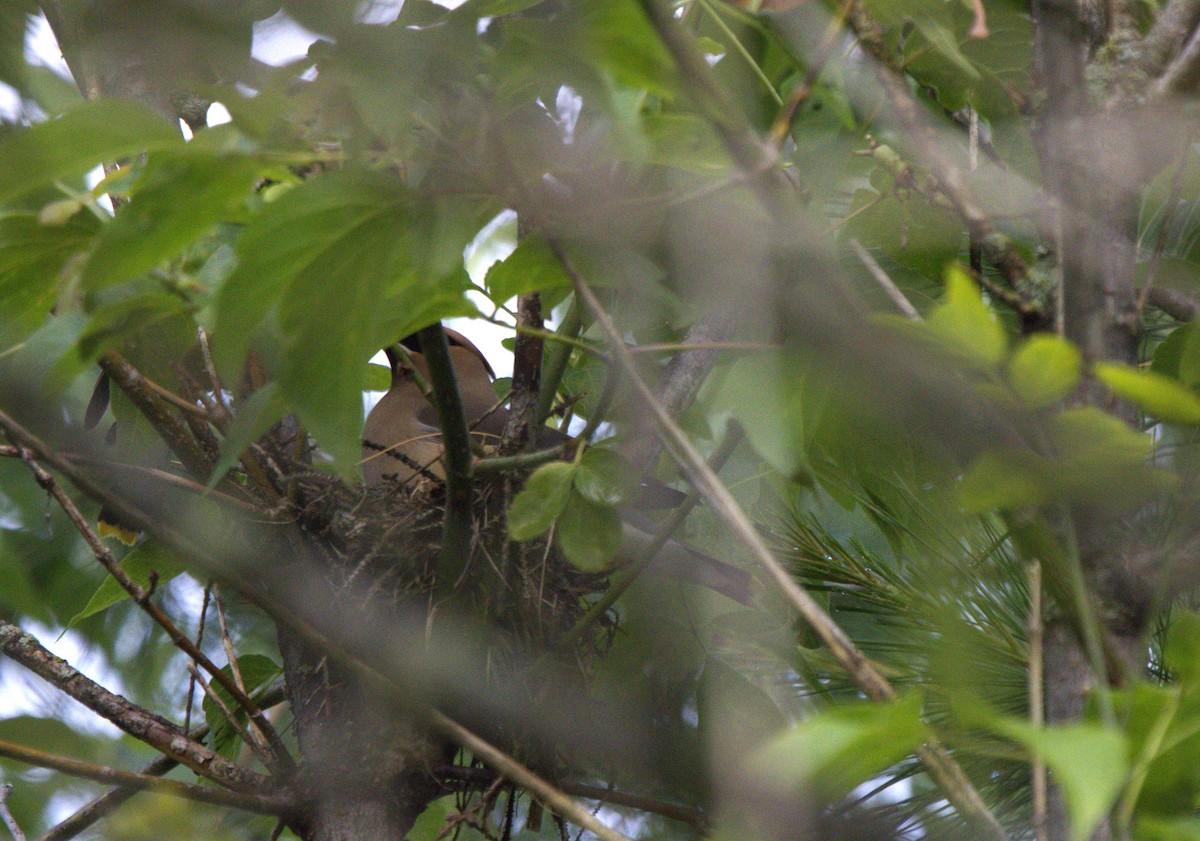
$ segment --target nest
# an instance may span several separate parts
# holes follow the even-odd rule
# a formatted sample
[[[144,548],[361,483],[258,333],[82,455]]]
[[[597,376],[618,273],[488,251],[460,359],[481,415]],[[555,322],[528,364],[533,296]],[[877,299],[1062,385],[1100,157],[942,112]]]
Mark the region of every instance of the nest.
[[[435,599],[440,599],[435,616],[442,622],[468,622],[480,627],[481,662],[487,663],[486,685],[509,696],[517,693],[534,705],[564,680],[585,683],[595,662],[611,644],[616,623],[610,615],[574,636],[569,646],[561,642],[588,610],[590,596],[605,589],[607,577],[580,573],[545,539],[516,544],[508,538],[504,514],[512,491],[510,477],[485,475],[476,479],[475,538],[470,559],[458,580],[443,588],[436,580],[437,561],[441,550],[445,489],[440,482],[428,481],[407,485],[388,481],[370,489],[350,488],[335,479],[308,469],[296,482],[299,522],[324,554],[329,581],[339,591],[351,594],[346,603],[381,611],[429,616]],[[552,777],[562,763],[553,748],[532,735],[482,726],[489,737]],[[539,669],[527,668],[537,660]]]

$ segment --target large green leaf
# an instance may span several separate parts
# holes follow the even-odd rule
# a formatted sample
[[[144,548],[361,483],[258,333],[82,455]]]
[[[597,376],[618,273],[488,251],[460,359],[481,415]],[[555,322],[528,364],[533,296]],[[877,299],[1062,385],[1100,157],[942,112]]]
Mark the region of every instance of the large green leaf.
[[[411,233],[415,201],[397,180],[382,173],[349,171],[327,175],[287,192],[250,223],[238,244],[239,264],[220,289],[213,349],[226,382],[236,382],[252,338],[269,323],[281,343],[278,379],[283,396],[345,476],[353,475],[359,457],[362,416],[361,398],[369,356],[413,329],[441,318],[475,312],[463,297],[466,279],[460,268],[446,277],[420,277],[414,269],[437,244],[422,242]]]
[[[769,741],[750,760],[749,765],[761,784],[786,791],[805,785],[814,786],[825,798],[839,798],[913,752],[928,736],[920,717],[922,698],[913,692],[894,702],[886,703],[855,702],[823,711]]]
[[[126,100],[101,100],[81,104],[58,117],[0,139],[0,159],[5,163],[0,169],[0,203],[62,178],[83,174],[98,165],[138,153],[182,146],[183,140],[177,129],[149,109]]]
[[[997,731],[1022,744],[1032,753],[1044,761],[1065,793],[1070,811],[1071,835],[1075,841],[1086,839],[1113,806],[1125,780],[1129,766],[1127,742],[1123,734],[1096,724],[1084,723],[1052,728],[1037,728],[1017,719],[996,720],[993,726]]]
[[[150,157],[129,201],[104,232],[84,271],[84,284],[93,289],[120,282],[146,271],[180,252],[217,223],[234,216],[260,174],[262,164],[251,158],[203,153],[159,153]]]
[[[0,352],[24,339],[47,318],[55,301],[59,280],[72,258],[89,248],[102,223],[92,214],[77,214],[63,225],[49,226],[41,224],[33,213],[21,213],[0,217]]]
[[[1134,368],[1116,363],[1095,363],[1093,370],[1097,378],[1103,382],[1116,394],[1136,404],[1149,414],[1164,421],[1189,425],[1200,424],[1200,396],[1177,381],[1152,371],[1140,371]]]
[[[1082,355],[1074,345],[1059,336],[1039,333],[1022,343],[1009,363],[1008,376],[1011,385],[1027,406],[1036,409],[1044,408],[1066,397],[1076,386],[1080,378],[1082,366]]]
[[[927,327],[952,354],[986,369],[992,369],[1002,361],[1007,351],[1007,338],[1003,327],[983,302],[978,288],[962,268],[954,264],[946,273],[946,291],[942,300],[929,317]]]
[[[556,538],[567,559],[578,568],[586,572],[603,572],[621,548],[622,529],[620,520],[615,509],[610,506],[595,503],[577,493],[571,493],[558,520]]]
[[[569,498],[576,469],[575,464],[564,462],[553,462],[541,467],[529,476],[523,489],[516,495],[508,512],[508,531],[513,540],[528,540],[546,532],[563,512]]]
[[[498,303],[503,303],[514,297],[531,292],[570,286],[571,282],[560,262],[542,236],[532,235],[523,239],[508,257],[496,263],[488,270],[485,283],[491,296]]]
[[[183,569],[166,547],[153,540],[146,540],[130,551],[120,563],[121,569],[141,587],[149,589],[153,580],[156,586],[162,586],[181,573]],[[81,611],[71,618],[66,628],[72,628],[83,620],[105,610],[111,606],[130,597],[128,592],[109,574]]]

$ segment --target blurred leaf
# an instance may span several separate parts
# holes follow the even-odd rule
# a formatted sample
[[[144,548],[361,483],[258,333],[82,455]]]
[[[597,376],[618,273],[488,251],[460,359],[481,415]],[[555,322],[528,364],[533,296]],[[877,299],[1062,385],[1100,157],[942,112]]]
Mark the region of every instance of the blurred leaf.
[[[546,532],[562,513],[567,504],[576,470],[576,465],[566,462],[553,462],[539,468],[529,476],[524,487],[516,496],[508,512],[508,530],[511,538],[518,541],[531,539]]]
[[[771,740],[750,758],[749,767],[761,784],[777,790],[788,791],[803,786],[813,786],[825,798],[838,799],[908,755],[929,737],[920,717],[922,701],[918,693],[909,693],[894,702],[883,703],[857,702],[824,710]]]
[[[1003,327],[983,302],[978,287],[962,268],[956,264],[947,269],[945,294],[926,322],[930,332],[941,340],[945,347],[955,355],[986,369],[995,368],[1003,359],[1007,351],[1007,337]]]
[[[723,400],[733,415],[743,426],[752,445],[762,458],[785,477],[795,479],[809,472],[808,449],[827,399],[821,377],[811,366],[789,355],[766,353],[743,357],[735,363],[727,378]]]
[[[468,282],[461,268],[442,278],[417,274],[420,255],[437,246],[423,241],[411,230],[415,199],[398,181],[381,173],[343,170],[303,184],[267,206],[249,225],[238,243],[239,265],[219,290],[217,324],[213,339],[216,362],[226,381],[236,382],[252,338],[270,322],[277,327],[283,345],[278,378],[282,394],[345,477],[355,476],[361,448],[362,396],[368,358],[409,332],[441,318],[475,313],[463,295]]]
[[[614,449],[606,447],[588,447],[580,459],[574,478],[574,489],[587,500],[598,505],[612,507],[619,506],[633,499],[638,494],[638,483],[632,465]]]
[[[1044,761],[1065,793],[1070,811],[1071,835],[1075,841],[1084,841],[1114,805],[1124,783],[1128,769],[1128,745],[1122,733],[1095,724],[1085,723],[1040,729],[1015,719],[997,719],[993,726],[996,731],[1022,744],[1032,753]]]
[[[6,163],[0,170],[0,203],[57,180],[81,174],[103,163],[112,162],[136,153],[180,147],[184,141],[178,129],[150,110],[127,100],[115,99],[97,99],[70,109],[61,116],[0,138],[0,159]]]
[[[206,693],[202,706],[206,721],[212,732],[212,744],[215,751],[230,759],[236,759],[240,749],[241,737],[234,726]],[[237,657],[238,670],[242,678],[244,691],[254,701],[262,694],[257,691],[282,673],[282,667],[266,656],[258,654],[248,654]],[[210,687],[236,717],[238,724],[245,727],[249,721],[245,711],[240,708],[226,689],[209,677]],[[220,670],[232,677],[231,667],[227,665]]]
[[[560,262],[543,238],[535,234],[525,237],[508,257],[494,264],[487,272],[485,283],[493,299],[500,304],[520,295],[560,287],[569,287],[571,282]]]
[[[0,720],[0,739],[37,749],[52,754],[78,759],[93,758],[96,754],[97,740],[84,734],[77,728],[55,718],[46,718],[30,715],[19,715]]]
[[[73,257],[86,251],[102,224],[91,214],[78,214],[65,224],[53,227],[42,226],[33,214],[13,213],[0,216],[0,351],[6,350],[14,344],[23,340],[43,322],[54,304],[61,275],[66,271]]]
[[[1138,818],[1134,837],[1139,841],[1200,841],[1200,818],[1191,817],[1169,818],[1163,818],[1147,815]]]
[[[260,438],[286,415],[287,408],[276,383],[267,383],[242,403],[221,445],[220,454],[211,474],[207,487],[214,488],[252,443]]]
[[[72,80],[63,78],[49,68],[38,64],[28,64],[25,69],[24,91],[48,116],[54,117],[83,102],[83,97],[78,87]]]
[[[1040,505],[1049,500],[1053,493],[1052,479],[1055,467],[1051,461],[1035,453],[1020,449],[988,450],[975,460],[964,475],[960,490],[964,507],[970,512],[979,513],[991,510],[1011,510]]]
[[[1200,386],[1200,323],[1190,322],[1176,328],[1159,344],[1154,353],[1151,371],[1158,374],[1176,379],[1190,387]]]
[[[1094,374],[1116,394],[1136,404],[1149,414],[1166,422],[1190,425],[1200,424],[1200,397],[1179,382],[1152,371],[1139,371],[1135,368],[1111,362],[1098,362],[1093,367]]]
[[[25,86],[27,65],[24,59],[25,35],[30,16],[38,13],[37,4],[31,0],[6,0],[0,7],[0,83],[7,84],[21,91]]]
[[[392,376],[391,370],[386,366],[375,363],[369,363],[364,386],[365,391],[386,391],[390,389]]]
[[[1200,687],[1200,613],[1189,610],[1179,610],[1173,614],[1171,624],[1168,630],[1164,647],[1164,655],[1167,659],[1167,665],[1175,678],[1185,688],[1190,690]]]
[[[87,287],[94,289],[121,282],[149,270],[179,253],[218,222],[232,217],[247,198],[262,168],[258,161],[248,158],[189,152],[189,154],[151,154],[134,188],[132,200],[120,209],[112,223],[107,226],[84,270],[83,280]]]
[[[1082,355],[1074,345],[1061,337],[1047,334],[1039,334],[1031,337],[1019,346],[1009,364],[1008,377],[1013,388],[1029,408],[1038,409],[1047,407],[1067,396],[1075,388],[1081,374]]]
[[[152,579],[157,575],[156,587],[162,587],[182,572],[183,568],[166,547],[154,540],[147,539],[130,551],[120,563],[121,569],[134,581],[146,590],[150,588]],[[71,618],[65,630],[70,630],[83,620],[105,610],[113,605],[130,597],[128,592],[109,574],[82,610]]]
[[[586,572],[596,573],[605,571],[620,549],[622,540],[622,526],[616,510],[609,506],[595,503],[578,494],[571,493],[558,520],[555,537],[568,560],[576,567]]]

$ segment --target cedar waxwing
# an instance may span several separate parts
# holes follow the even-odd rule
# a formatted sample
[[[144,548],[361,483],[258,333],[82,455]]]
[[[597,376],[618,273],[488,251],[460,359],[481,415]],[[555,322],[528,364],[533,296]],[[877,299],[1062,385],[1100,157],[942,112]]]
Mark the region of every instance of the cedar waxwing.
[[[419,473],[444,480],[444,470],[441,464],[441,441],[437,411],[420,389],[413,374],[413,366],[427,379],[428,370],[415,335],[403,339],[412,367],[398,352],[387,351],[392,367],[392,387],[369,413],[364,427],[363,464],[366,486],[372,487],[391,475],[404,484]],[[458,332],[445,329],[468,425],[474,437],[486,446],[498,444],[509,416],[493,388],[494,373],[480,350]],[[672,539],[659,550],[654,566],[675,576],[709,588],[747,605],[753,605],[758,585],[747,572],[707,556]],[[652,479],[643,483],[641,497],[631,510],[621,513],[625,521],[623,554],[636,558],[648,543],[655,524],[637,511],[680,504],[684,495]],[[550,447],[567,439],[564,434],[546,426],[539,435],[539,447]]]
[[[393,371],[390,389],[368,415],[364,429],[363,465],[365,482],[368,487],[378,484],[384,477],[393,476],[405,484],[420,471],[440,479],[445,478],[441,459],[441,439],[437,411],[422,392],[408,362],[398,353],[388,348],[387,353]],[[507,410],[502,407],[492,384],[494,372],[478,348],[456,331],[445,329],[468,425],[476,439],[485,446],[498,444],[507,420]],[[409,360],[428,383],[428,369],[414,334],[401,342],[409,352]]]

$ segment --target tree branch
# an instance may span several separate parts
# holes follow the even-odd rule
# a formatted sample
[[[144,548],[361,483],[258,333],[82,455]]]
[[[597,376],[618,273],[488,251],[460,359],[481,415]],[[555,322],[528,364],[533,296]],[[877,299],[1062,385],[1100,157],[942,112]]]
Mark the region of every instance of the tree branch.
[[[592,813],[551,784],[498,748],[481,738],[439,711],[433,710],[432,721],[438,729],[457,743],[468,749],[479,759],[503,776],[520,785],[551,809],[581,827],[590,831],[605,841],[632,841],[624,835],[606,826],[596,819]]]
[[[287,776],[295,771],[295,764],[279,736],[259,708],[228,674],[223,671],[200,650],[150,598],[152,594],[137,582],[118,564],[108,548],[83,516],[74,502],[58,483],[34,458],[29,450],[18,444],[17,448],[39,485],[54,498],[80,533],[96,559],[149,617],[166,632],[174,645],[202,667],[227,691],[247,714],[259,732],[265,737],[270,749],[268,767]]]
[[[276,791],[278,787],[268,778],[235,764],[191,739],[177,726],[113,693],[91,680],[43,647],[37,640],[14,625],[0,620],[0,651],[127,733],[189,768],[199,775],[232,789],[244,792]]]
[[[269,796],[230,791],[117,769],[55,755],[0,739],[0,755],[13,760],[106,784],[142,791],[151,791],[214,805],[230,807],[262,814],[285,815],[294,808],[290,798],[273,795]]]

